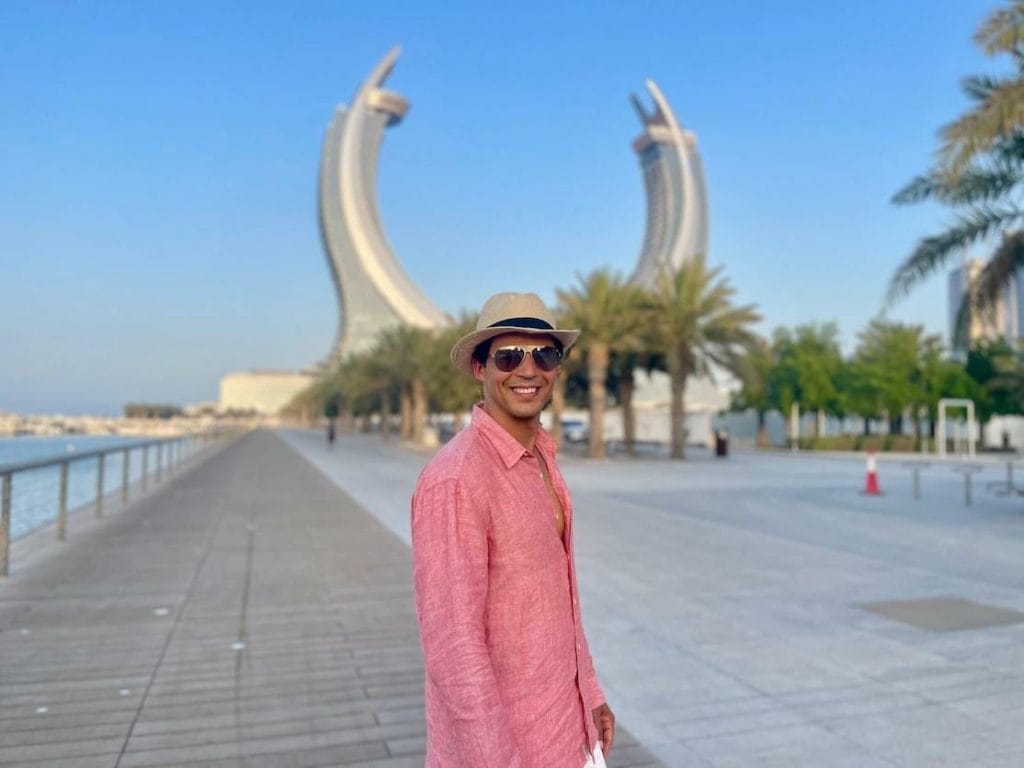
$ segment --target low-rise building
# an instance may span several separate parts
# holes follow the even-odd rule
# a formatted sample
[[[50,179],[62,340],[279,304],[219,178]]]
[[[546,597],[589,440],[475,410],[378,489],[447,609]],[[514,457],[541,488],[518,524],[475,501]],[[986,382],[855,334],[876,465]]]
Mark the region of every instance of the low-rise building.
[[[220,382],[218,408],[221,413],[251,414],[269,416],[276,416],[282,408],[298,394],[316,379],[312,373],[268,370],[257,370],[227,374]]]

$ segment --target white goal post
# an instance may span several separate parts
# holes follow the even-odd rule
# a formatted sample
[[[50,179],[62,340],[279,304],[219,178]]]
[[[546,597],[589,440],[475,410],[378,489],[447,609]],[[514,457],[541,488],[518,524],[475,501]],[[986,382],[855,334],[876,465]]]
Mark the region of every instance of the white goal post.
[[[967,411],[966,433],[967,453],[968,457],[973,458],[975,454],[974,437],[976,430],[976,424],[974,403],[971,399],[955,398],[943,398],[938,401],[936,432],[936,452],[939,458],[946,458],[946,411],[948,407],[965,407]]]

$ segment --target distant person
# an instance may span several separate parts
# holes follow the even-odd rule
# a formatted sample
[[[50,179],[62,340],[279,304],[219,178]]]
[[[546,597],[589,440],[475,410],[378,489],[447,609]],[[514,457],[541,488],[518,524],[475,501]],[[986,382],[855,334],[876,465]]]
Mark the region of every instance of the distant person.
[[[556,329],[552,314],[535,294],[499,293],[485,302],[475,330],[458,341],[449,354],[455,367],[483,384],[483,401],[474,407],[471,424],[442,448],[421,473],[412,501],[412,540],[416,604],[426,671],[427,768],[579,768],[603,766],[614,741],[614,716],[598,683],[582,627],[572,542],[573,514],[569,493],[556,462],[554,440],[541,428],[539,417],[550,398],[563,356],[580,332]]]
[[[329,448],[333,448],[335,442],[336,436],[335,425],[333,421],[329,421],[327,428],[327,442]]]

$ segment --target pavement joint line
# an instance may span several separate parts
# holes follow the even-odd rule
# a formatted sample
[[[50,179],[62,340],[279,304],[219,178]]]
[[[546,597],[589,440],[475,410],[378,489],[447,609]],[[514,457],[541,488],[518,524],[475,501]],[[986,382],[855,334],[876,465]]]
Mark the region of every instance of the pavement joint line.
[[[219,514],[217,518],[217,524],[212,526],[207,538],[205,549],[198,561],[194,570],[183,600],[179,603],[172,623],[159,654],[130,724],[113,768],[119,768],[121,762],[124,757],[134,729],[138,721],[165,657],[170,647],[173,637],[181,622],[185,608],[197,585],[203,568],[212,551],[216,536],[223,522],[223,514]],[[223,507],[219,507],[217,511],[223,513]]]

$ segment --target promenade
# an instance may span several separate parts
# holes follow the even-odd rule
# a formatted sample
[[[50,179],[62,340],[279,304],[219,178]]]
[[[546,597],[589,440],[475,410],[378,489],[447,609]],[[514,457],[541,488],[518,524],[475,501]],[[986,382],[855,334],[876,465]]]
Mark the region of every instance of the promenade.
[[[882,497],[862,496],[864,457],[739,453],[722,462],[696,450],[684,464],[657,458],[596,461],[565,455],[561,465],[574,495],[582,610],[599,676],[622,726],[611,766],[871,768],[1020,768],[1024,760],[1024,497],[984,490],[1005,478],[1005,468],[994,461],[975,477],[973,504],[967,508],[956,463],[933,463],[922,471],[919,499],[904,457],[880,457]],[[427,454],[375,436],[342,435],[329,451],[320,432],[251,433],[98,523],[87,512],[73,519],[67,544],[17,542],[12,577],[0,583],[0,766],[170,766],[230,768],[423,765],[422,668],[410,586],[408,499]]]
[[[119,512],[97,522],[78,521],[68,542],[30,555],[16,549],[12,575],[0,583],[0,764],[54,768],[177,766],[192,768],[309,768],[334,765],[403,768],[423,765],[422,663],[412,605],[410,548],[363,507],[376,490],[387,503],[380,515],[396,519],[394,491],[406,485],[425,457],[366,438],[345,438],[330,455],[313,433],[293,434],[321,464],[369,465],[356,484],[363,506],[271,432],[255,432],[244,437]],[[638,768],[661,765],[623,729],[609,765]]]
[[[863,496],[865,457],[739,453],[722,462],[697,449],[683,464],[658,458],[599,461],[563,456],[562,467],[575,499],[577,555],[584,622],[600,678],[621,723],[668,766],[686,768],[769,766],[776,768],[917,768],[948,767],[1021,768],[1024,758],[1024,497],[985,491],[985,484],[1005,480],[1005,465],[993,460],[974,479],[972,506],[966,507],[957,462],[933,462],[920,473],[920,499],[914,499],[909,457],[879,457],[882,497]],[[408,496],[426,456],[374,437],[344,436],[330,453],[318,433],[290,432],[288,441],[399,536],[408,541]]]

